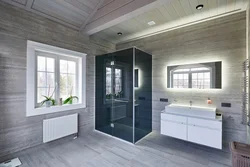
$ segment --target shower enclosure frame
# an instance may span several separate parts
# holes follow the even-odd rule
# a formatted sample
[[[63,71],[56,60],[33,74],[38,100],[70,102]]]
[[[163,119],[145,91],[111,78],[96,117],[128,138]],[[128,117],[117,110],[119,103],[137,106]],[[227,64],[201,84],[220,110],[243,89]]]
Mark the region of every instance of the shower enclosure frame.
[[[119,52],[124,51],[131,49],[132,49],[132,68],[133,72],[132,79],[133,79],[132,86],[133,91],[132,96],[133,96],[132,101],[133,102],[132,107],[132,142],[128,141],[129,142],[135,144],[146,136],[152,132],[152,55],[136,47],[131,47],[133,48],[129,48],[115,51],[115,52],[104,54],[106,55],[99,55],[102,56],[108,56]],[[136,130],[136,115],[135,111],[139,104],[137,105],[135,104],[136,100],[136,90],[137,88],[135,86],[135,72],[136,54],[136,50],[137,50],[151,56],[151,98],[150,96],[151,102],[151,120],[150,124],[151,128],[149,132],[141,138],[140,139],[136,141]],[[115,136],[113,130],[111,134],[105,132],[97,128],[97,121],[95,118],[95,130],[100,132],[111,136],[122,140],[126,141],[126,140],[119,137]],[[111,112],[113,115],[114,111],[113,110],[114,106],[113,101],[114,103],[113,94],[114,93],[113,91],[111,96],[112,96],[111,103]],[[95,115],[97,112],[97,107],[99,106],[96,106],[95,107]],[[105,97],[103,100],[103,103],[105,103],[107,99]],[[103,71],[106,70],[106,64],[103,68]],[[113,90],[114,90],[113,84],[111,87],[112,92]],[[97,90],[97,80],[96,82],[96,92]],[[114,122],[110,120],[111,124],[114,124]],[[96,76],[97,74],[97,69],[98,67],[96,67]],[[107,94],[105,89],[103,93]],[[96,56],[96,63],[97,61],[97,57],[99,57],[100,56]],[[113,82],[113,80],[111,77],[111,82]],[[115,74],[111,73],[111,76]],[[113,71],[114,71],[114,69],[110,69]],[[105,86],[106,88],[106,84],[105,82]],[[111,56],[112,58],[114,57],[112,56]],[[96,101],[96,105],[97,105],[97,103]],[[138,107],[137,110],[139,110]],[[95,65],[97,66],[97,64]],[[105,76],[106,78],[106,75]],[[97,79],[97,76],[96,77]],[[138,78],[139,80],[139,77]],[[103,80],[104,82],[104,79]],[[122,85],[123,87],[123,84]],[[96,100],[97,101],[97,98]]]

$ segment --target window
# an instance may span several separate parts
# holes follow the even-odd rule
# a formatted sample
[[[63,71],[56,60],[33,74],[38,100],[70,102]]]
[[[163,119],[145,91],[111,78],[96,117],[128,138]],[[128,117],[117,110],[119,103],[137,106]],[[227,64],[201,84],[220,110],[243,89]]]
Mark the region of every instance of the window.
[[[55,88],[55,59],[49,57],[37,56],[37,75],[36,73],[37,79],[37,103],[39,103],[44,100],[44,97],[42,96],[48,96],[52,95],[53,91]],[[53,94],[52,98],[55,98],[55,95]],[[39,56],[39,54],[39,52],[37,52]]]
[[[177,69],[171,71],[171,80],[172,88],[194,88],[203,89],[207,89],[211,87],[211,72],[212,72],[211,68],[207,67],[197,67],[195,68]]]
[[[119,94],[122,90],[122,70],[120,69],[115,68],[115,94]]]
[[[187,74],[185,73],[181,74],[173,74],[173,87],[176,88],[188,88],[189,84],[188,77],[188,72]]]
[[[192,73],[192,88],[207,89],[211,87],[210,84],[211,86],[210,79],[210,72],[200,72],[198,73]]]
[[[112,93],[112,85],[111,81],[112,79],[111,72],[111,68],[110,67],[106,67],[106,95],[108,95]]]
[[[123,79],[122,68],[113,66],[113,68],[108,66],[107,68],[106,66],[106,99],[111,99],[112,94],[114,97],[115,98],[121,98],[123,95],[123,87],[122,83]]]
[[[64,99],[65,99],[70,95],[77,95],[77,91],[78,93],[76,82],[77,84],[77,77],[76,72],[78,71],[76,66],[77,62],[75,61],[64,60],[60,60],[60,97]]]
[[[79,108],[85,108],[86,106],[85,92],[86,86],[85,82],[86,74],[85,70],[86,62],[86,54],[81,53],[68,50],[51,46],[30,41],[28,41],[27,46],[27,110],[26,115],[30,116],[51,113],[60,111],[71,110]],[[47,105],[47,102],[43,103],[46,98],[51,98],[49,105]],[[72,100],[66,100],[73,96]]]

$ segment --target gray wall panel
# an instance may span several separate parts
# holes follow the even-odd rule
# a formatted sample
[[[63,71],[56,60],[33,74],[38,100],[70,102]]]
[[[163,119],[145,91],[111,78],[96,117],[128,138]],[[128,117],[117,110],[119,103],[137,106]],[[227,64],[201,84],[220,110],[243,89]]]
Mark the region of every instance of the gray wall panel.
[[[94,121],[94,86],[95,74],[94,76],[95,59],[94,55],[108,52],[114,49],[114,46],[106,47],[104,44],[97,41],[93,42],[78,32],[42,17],[0,2],[0,84],[0,138],[0,157],[32,146],[42,144],[42,123],[43,119],[76,113],[79,113],[79,126],[80,136],[89,131],[93,131]],[[26,50],[27,40],[31,40],[80,52],[87,53],[87,108],[85,109],[63,112],[46,115],[30,117],[25,117],[26,111]]]
[[[206,101],[209,96],[213,102],[212,106],[218,108],[218,110],[224,114],[223,125],[223,140],[225,145],[232,140],[243,142],[247,142],[247,127],[241,124],[241,87],[242,63],[246,57],[246,12],[242,12],[236,14],[197,24],[171,31],[126,43],[118,45],[117,49],[127,48],[132,46],[136,46],[148,52],[153,54],[153,120],[152,124],[155,131],[160,131],[160,111],[164,110],[164,106],[170,104],[175,100],[176,98],[179,104],[188,104],[191,99],[194,105],[203,106],[207,106]],[[199,90],[167,89],[167,65],[186,64],[205,62],[211,62],[213,61],[222,61],[222,89],[216,90]],[[232,104],[231,108],[221,108],[221,102],[228,102]],[[169,103],[160,102],[159,98],[169,98]]]

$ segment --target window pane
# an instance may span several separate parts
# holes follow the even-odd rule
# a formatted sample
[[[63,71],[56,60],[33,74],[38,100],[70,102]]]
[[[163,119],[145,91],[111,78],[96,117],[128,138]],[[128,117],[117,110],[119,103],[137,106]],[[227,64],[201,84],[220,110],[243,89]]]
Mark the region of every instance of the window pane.
[[[67,61],[65,60],[60,60],[60,73],[67,73]]]
[[[45,71],[45,57],[38,56],[37,59],[37,65],[38,71]]]
[[[73,75],[69,74],[67,78],[67,83],[69,88],[73,87],[74,90],[75,88],[75,75]]]
[[[75,89],[76,91],[75,87],[69,87],[67,88],[68,92],[68,95],[76,96],[76,93]]]
[[[67,95],[68,95],[67,90],[67,74],[60,74],[60,97],[64,99],[64,101]]]
[[[47,73],[47,87],[51,86],[49,87],[55,87],[55,78],[54,73]]]
[[[106,67],[106,94],[111,94],[112,93],[112,89],[111,86],[112,88],[111,75],[111,68],[110,67]]]
[[[55,60],[52,58],[46,58],[47,62],[47,71],[50,72],[54,72],[55,68]]]
[[[196,88],[203,89],[210,88],[210,72],[200,72],[198,73],[192,73],[192,88]]]
[[[182,73],[178,74],[173,74],[173,79],[174,77],[173,82],[173,88],[188,88],[189,86],[189,74],[187,73]]]
[[[210,80],[204,80],[204,84],[209,86],[210,84]]]
[[[55,91],[55,87],[50,87],[52,86],[48,87],[47,86],[46,92],[46,96],[50,97],[51,96],[54,98],[55,94],[54,89]],[[52,95],[53,95],[54,96],[52,96]]]
[[[75,74],[76,72],[76,63],[72,61],[68,61],[68,73],[70,73]]]
[[[116,78],[115,83],[115,93],[119,93],[122,89],[120,88],[122,88],[121,79],[122,78]]]
[[[38,88],[37,91],[37,103],[39,103],[45,99],[42,95],[45,95],[46,97],[46,88]]]
[[[121,77],[121,69],[115,69],[115,76],[117,77]]]
[[[178,74],[173,74],[173,78],[176,79],[178,79]]]
[[[37,75],[37,83],[38,87],[46,87],[46,73],[44,72],[38,72]]]
[[[197,79],[197,73],[193,73],[192,76],[193,79]]]
[[[210,79],[210,74],[211,73],[207,72],[205,73],[204,74],[204,78],[209,79]]]
[[[188,79],[188,74],[184,74],[184,79]]]

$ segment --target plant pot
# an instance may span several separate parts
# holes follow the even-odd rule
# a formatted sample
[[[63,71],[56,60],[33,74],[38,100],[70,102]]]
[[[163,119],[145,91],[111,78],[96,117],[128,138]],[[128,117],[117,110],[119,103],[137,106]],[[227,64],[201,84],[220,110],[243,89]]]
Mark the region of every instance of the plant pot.
[[[50,101],[46,101],[45,103],[47,108],[51,107],[52,106],[52,102]]]
[[[78,103],[78,99],[75,98],[73,99],[71,104],[77,104]]]

